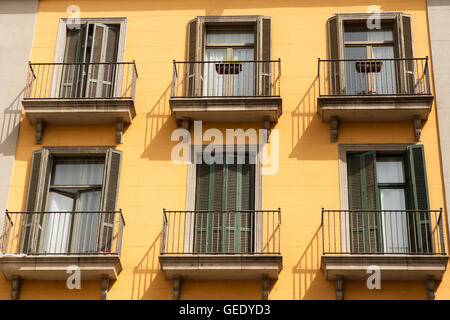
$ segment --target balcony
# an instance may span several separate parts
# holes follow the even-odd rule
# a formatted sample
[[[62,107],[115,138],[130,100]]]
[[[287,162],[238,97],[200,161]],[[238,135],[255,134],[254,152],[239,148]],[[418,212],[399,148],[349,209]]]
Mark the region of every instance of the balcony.
[[[349,280],[366,280],[369,276],[368,271],[370,266],[378,266],[381,274],[381,280],[425,280],[432,283],[442,279],[448,259],[445,248],[444,223],[442,210],[327,210],[322,209],[322,226],[323,254],[321,260],[321,267],[325,273],[326,279],[338,281]],[[429,296],[435,293],[430,291]]]
[[[22,103],[27,117],[30,123],[36,126],[36,143],[41,144],[44,129],[46,125],[59,125],[112,124],[116,125],[116,142],[121,144],[124,124],[130,124],[136,113],[134,104],[136,85],[136,80],[138,76],[135,62],[113,62],[111,63],[30,63],[26,91]]]
[[[181,62],[173,61],[173,77],[171,97],[169,101],[172,114],[179,124],[187,121],[198,120],[212,122],[257,122],[276,123],[282,112],[282,100],[280,96],[281,60],[258,61],[185,61]]]
[[[122,268],[120,256],[121,252],[123,229],[125,223],[121,211],[77,212],[8,212],[0,220],[0,269],[5,279],[10,280],[15,284],[19,284],[23,280],[67,280],[71,266],[77,266],[80,272],[81,280],[102,280],[102,284],[116,279]],[[17,300],[20,289],[11,294]]]
[[[166,279],[174,281],[174,298],[179,299],[179,286],[181,279],[211,280],[238,279],[259,279],[263,281],[263,299],[268,297],[269,281],[277,279],[282,267],[282,257],[280,251],[281,210],[202,211],[163,211],[163,227],[161,249],[159,260]]]
[[[398,59],[332,60],[318,60],[318,78],[319,84],[318,111],[323,122],[331,122],[331,141],[337,141],[338,122],[359,122],[412,121],[414,125],[414,136],[416,141],[420,141],[421,127],[422,122],[426,121],[431,110],[433,99],[431,92],[428,57],[424,58]]]

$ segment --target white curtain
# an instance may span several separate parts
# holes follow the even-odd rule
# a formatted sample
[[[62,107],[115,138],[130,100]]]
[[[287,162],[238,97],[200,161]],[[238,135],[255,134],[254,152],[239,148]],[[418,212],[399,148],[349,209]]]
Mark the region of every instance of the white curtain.
[[[99,211],[100,207],[101,191],[94,191],[92,192],[82,192],[80,195],[79,206],[78,211],[81,213],[75,213],[73,232],[73,250],[78,253],[95,252],[97,243],[97,233],[99,221],[99,213],[86,213],[86,211]]]
[[[204,75],[203,82],[204,80],[203,89],[203,96],[226,96],[226,75],[222,74],[216,70],[216,65],[221,65],[217,63],[207,63],[213,61],[226,61],[227,54],[226,49],[206,49],[206,57],[205,61],[208,62],[204,64]]]
[[[255,62],[243,62],[242,65],[242,70],[237,74],[232,75],[232,96],[254,96],[255,68]],[[233,49],[233,61],[254,61],[254,48],[246,48],[244,49]],[[265,80],[268,81],[268,79]]]
[[[396,94],[397,90],[396,69],[395,60],[382,60],[382,66],[380,72],[372,73],[373,87],[375,91],[379,94]],[[373,46],[373,59],[394,59],[394,50],[393,46],[378,46],[380,47]]]
[[[405,188],[381,188],[380,192],[381,210],[399,210],[392,212],[382,212],[382,227],[384,248],[384,252],[391,253],[407,253],[409,248],[408,243],[408,237],[409,233],[407,221],[407,213],[404,211],[406,207]],[[379,158],[376,163],[377,179],[377,183],[404,183],[405,181],[403,166],[403,160],[396,158]]]
[[[382,220],[384,247],[384,252],[391,253],[408,253],[408,234],[407,213],[401,210],[406,210],[405,199],[405,194],[404,189],[380,189],[381,207],[382,210],[398,210],[400,211],[388,212],[382,212]]]
[[[93,160],[87,160],[83,161],[63,161],[55,163],[55,168],[53,178],[52,185],[101,185],[103,181],[103,170],[104,164],[101,162]]]
[[[56,213],[59,212],[68,212],[73,211],[74,203],[74,199],[55,192],[50,192],[49,207],[49,211],[56,212],[47,214],[47,220],[45,229],[44,251],[47,253],[68,253],[69,240],[72,215],[69,213]]]

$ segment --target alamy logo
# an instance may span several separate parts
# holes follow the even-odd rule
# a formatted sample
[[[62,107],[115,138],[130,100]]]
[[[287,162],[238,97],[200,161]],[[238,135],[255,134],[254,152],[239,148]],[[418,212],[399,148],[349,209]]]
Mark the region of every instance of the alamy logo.
[[[177,164],[183,163],[208,164],[223,164],[223,154],[232,154],[236,152],[242,154],[246,152],[257,155],[257,159],[253,157],[248,158],[251,164],[259,160],[262,170],[262,175],[273,175],[277,173],[279,168],[279,133],[278,129],[270,130],[271,143],[267,143],[268,140],[269,130],[265,129],[256,130],[252,128],[245,130],[240,128],[234,129],[226,129],[224,138],[222,131],[216,128],[209,128],[203,132],[202,121],[194,121],[193,138],[189,130],[182,128],[177,129],[172,132],[171,140],[179,142],[173,148],[171,154],[171,160]],[[244,157],[237,157],[238,164],[243,164],[238,161],[243,161]],[[201,154],[201,157],[196,156]]]
[[[81,289],[81,273],[80,268],[76,265],[67,266],[66,273],[71,274],[68,278],[66,282],[67,288],[70,290],[77,289]]]
[[[372,13],[368,19],[367,20],[366,24],[368,29],[371,30],[375,30],[373,29],[380,30],[381,28],[381,20],[380,11],[381,13],[380,7],[375,5],[372,5],[367,8],[366,12],[368,13]]]
[[[376,289],[379,290],[381,289],[381,270],[379,266],[373,265],[371,265],[367,267],[367,274],[371,274],[368,278],[366,282],[367,288],[370,290]]]

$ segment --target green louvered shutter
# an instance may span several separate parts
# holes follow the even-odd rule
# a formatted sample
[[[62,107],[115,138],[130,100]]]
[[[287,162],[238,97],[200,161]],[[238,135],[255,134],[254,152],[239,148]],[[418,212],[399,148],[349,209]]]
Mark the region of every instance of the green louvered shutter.
[[[197,164],[196,189],[196,210],[200,211],[195,214],[195,232],[194,253],[203,253],[207,252],[207,242],[208,224],[207,223],[208,213],[200,212],[204,210],[210,210],[210,184],[214,182],[209,180],[213,179],[211,171],[212,167],[208,165],[204,164]]]
[[[410,240],[412,252],[427,253],[433,252],[432,234],[430,216],[428,211],[429,209],[429,200],[424,152],[424,148],[423,145],[413,145],[408,147],[406,156],[409,169],[410,203],[411,209],[418,210],[414,215],[410,215],[409,223],[410,227]]]
[[[375,212],[370,212],[370,210],[376,210],[379,206],[376,178],[376,156],[375,152],[365,152],[367,153],[353,154],[348,156],[348,176],[350,209],[356,211],[351,211],[350,215],[351,237],[351,251],[355,253],[372,253],[381,252],[382,247],[380,229],[380,215]]]
[[[253,235],[254,215],[252,211],[254,208],[254,166],[250,165],[247,157],[246,164],[241,165],[241,189],[240,210],[248,210],[248,212],[241,212],[240,217],[239,235],[240,237],[240,252],[245,253],[252,252],[253,248],[252,247],[253,243],[252,241]]]
[[[113,237],[115,218],[116,202],[117,200],[119,183],[121,162],[122,152],[116,150],[108,149],[106,154],[105,161],[102,193],[100,223],[98,242],[99,251],[104,252],[112,252]]]
[[[197,164],[196,193],[196,206],[194,252],[199,253],[229,253],[250,252],[252,248],[253,214],[249,212],[243,212],[239,210],[254,210],[254,165],[248,164],[248,158],[245,164],[238,164],[235,156],[234,163],[214,164],[210,165],[202,164]],[[208,210],[208,212],[201,212],[201,210]]]

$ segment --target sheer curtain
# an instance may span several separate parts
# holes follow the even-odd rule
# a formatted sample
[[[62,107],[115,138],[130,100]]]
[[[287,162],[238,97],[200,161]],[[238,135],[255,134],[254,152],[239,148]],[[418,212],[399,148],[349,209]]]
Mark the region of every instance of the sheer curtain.
[[[397,90],[396,69],[395,60],[383,60],[382,65],[380,72],[373,73],[373,85],[375,91],[379,94],[396,94]],[[374,59],[394,59],[394,50],[393,46],[374,46],[372,50]]]
[[[254,69],[255,67],[254,62],[246,62],[242,64],[242,70],[240,73],[232,75],[232,95],[237,96],[250,96],[254,95],[254,84],[255,76]],[[242,49],[233,49],[233,61],[254,61],[254,48],[244,48]]]
[[[204,75],[203,96],[226,96],[226,75],[217,72],[216,67],[216,63],[207,63],[213,61],[226,61],[227,54],[226,49],[206,49],[206,57],[205,61],[208,62],[204,64]]]
[[[384,252],[391,253],[407,253],[409,248],[408,243],[408,237],[409,233],[407,221],[407,214],[404,210],[406,209],[406,200],[404,187],[384,187],[380,189],[381,210],[399,210],[392,212],[382,212],[381,216],[383,236]],[[393,183],[404,184],[405,180],[402,161],[394,158],[378,158],[376,163],[377,179],[378,183]]]
[[[44,252],[49,253],[67,253],[69,248],[69,240],[72,216],[71,214],[65,213],[57,213],[58,212],[69,212],[74,210],[74,199],[70,197],[54,192],[50,192],[49,207],[49,211],[56,213],[53,213],[47,214],[47,228],[45,228],[46,232],[44,239],[45,239]]]

